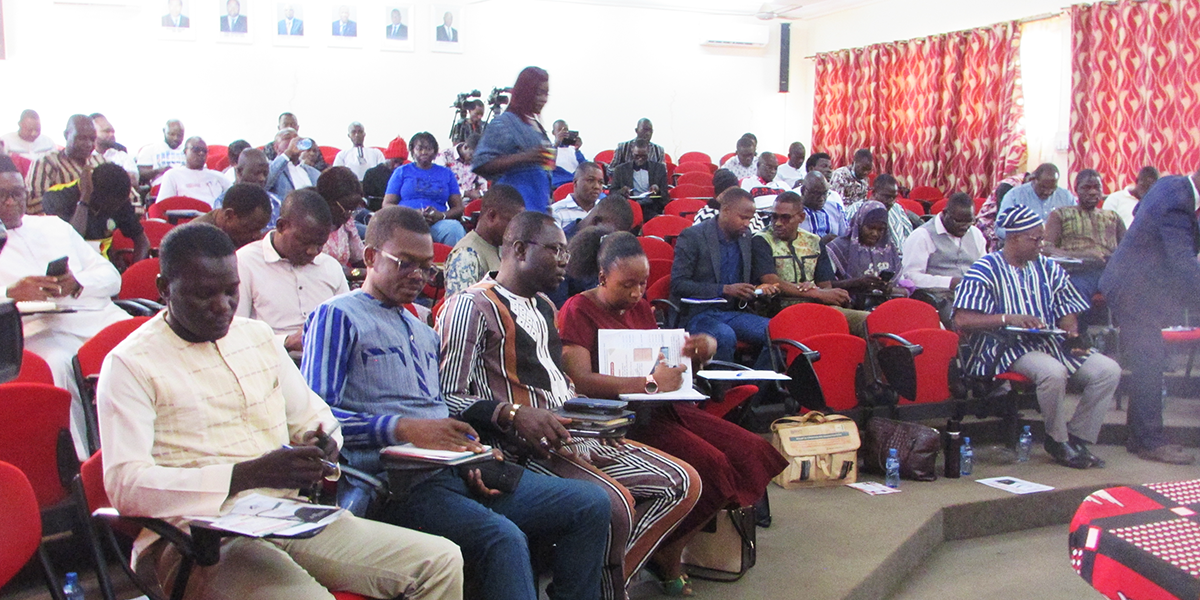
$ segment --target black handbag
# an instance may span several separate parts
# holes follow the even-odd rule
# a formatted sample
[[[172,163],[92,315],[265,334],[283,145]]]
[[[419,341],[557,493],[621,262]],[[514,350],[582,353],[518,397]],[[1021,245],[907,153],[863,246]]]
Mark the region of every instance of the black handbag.
[[[941,442],[939,431],[918,423],[899,421],[874,417],[869,420],[867,425],[866,440],[862,447],[863,469],[879,474],[886,474],[886,461],[891,448],[896,448],[900,464],[900,476],[904,479],[923,481],[933,481],[937,479],[936,468],[936,461]]]
[[[738,581],[756,562],[756,510],[752,505],[731,510],[722,510],[699,531],[683,551],[682,558],[686,572],[695,578],[724,582]]]

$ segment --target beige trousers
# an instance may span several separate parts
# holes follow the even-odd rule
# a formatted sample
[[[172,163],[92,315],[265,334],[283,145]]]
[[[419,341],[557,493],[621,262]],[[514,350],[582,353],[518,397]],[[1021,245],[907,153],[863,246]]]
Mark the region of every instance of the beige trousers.
[[[313,538],[295,540],[227,537],[222,544],[220,563],[211,567],[193,568],[185,598],[211,600],[333,600],[332,591],[352,592],[375,599],[388,600],[403,595],[406,600],[461,600],[463,579],[461,554],[457,546],[444,538],[354,517],[347,513]],[[139,573],[152,565],[158,580],[168,592],[180,562],[180,554],[164,540],[157,540],[139,556]]]

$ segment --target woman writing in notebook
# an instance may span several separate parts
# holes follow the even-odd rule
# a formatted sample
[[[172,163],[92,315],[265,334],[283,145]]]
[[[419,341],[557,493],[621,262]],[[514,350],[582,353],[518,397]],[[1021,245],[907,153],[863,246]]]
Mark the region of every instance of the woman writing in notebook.
[[[671,402],[657,406],[630,431],[629,438],[668,453],[691,464],[701,476],[704,491],[694,509],[665,541],[652,560],[661,578],[664,591],[670,595],[686,596],[692,593],[679,561],[684,545],[721,509],[752,505],[765,495],[769,480],[784,469],[788,462],[763,438],[704,411],[691,402]],[[598,330],[603,329],[657,329],[651,306],[644,297],[650,264],[636,236],[622,231],[604,237],[597,256],[599,286],[568,299],[558,314],[558,327],[563,345],[564,372],[572,379],[579,394],[599,398],[615,398],[622,393],[661,393],[680,389],[684,367],[668,365],[662,357],[649,377],[617,377],[598,373]],[[692,360],[695,368],[710,360],[717,347],[714,338],[702,334],[691,336],[684,345],[683,356]]]

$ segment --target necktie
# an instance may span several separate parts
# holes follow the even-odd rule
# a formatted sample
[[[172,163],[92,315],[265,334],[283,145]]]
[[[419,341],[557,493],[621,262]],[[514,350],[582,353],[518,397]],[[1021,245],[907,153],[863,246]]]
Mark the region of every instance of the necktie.
[[[397,33],[397,26],[393,24],[391,33],[394,37]]]
[[[346,30],[346,25],[344,22],[341,26],[341,31],[340,35],[345,36]]]

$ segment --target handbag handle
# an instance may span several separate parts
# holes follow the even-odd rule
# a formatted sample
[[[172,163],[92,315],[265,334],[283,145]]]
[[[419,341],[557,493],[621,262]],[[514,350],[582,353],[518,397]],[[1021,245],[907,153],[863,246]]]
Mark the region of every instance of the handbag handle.
[[[806,424],[811,422],[822,423],[826,421],[825,415],[820,412],[814,411],[806,414],[800,417],[783,417],[775,420],[771,426],[772,430],[777,430],[781,426],[789,424]]]

